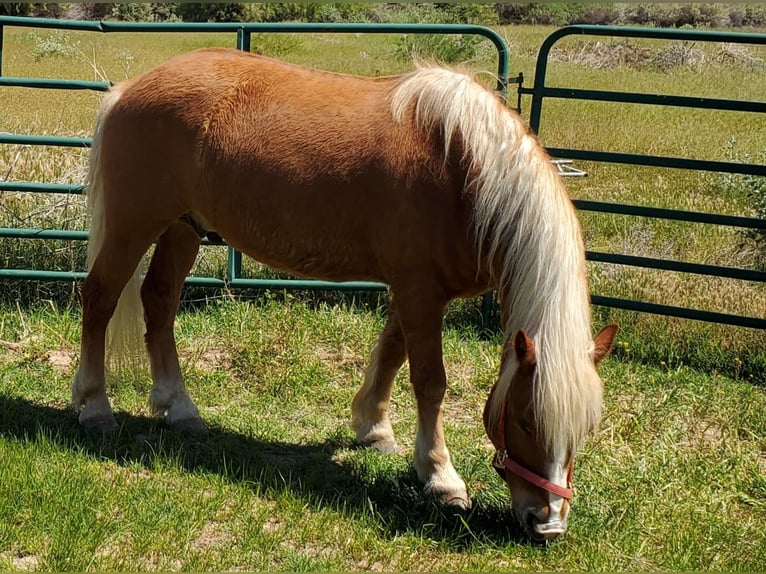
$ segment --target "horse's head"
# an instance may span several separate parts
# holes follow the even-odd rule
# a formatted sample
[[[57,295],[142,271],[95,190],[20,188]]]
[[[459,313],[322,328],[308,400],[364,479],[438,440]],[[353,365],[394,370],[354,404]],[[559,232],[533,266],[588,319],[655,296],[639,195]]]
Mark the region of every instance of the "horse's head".
[[[576,445],[568,444],[557,444],[555,432],[551,428],[553,421],[545,422],[542,408],[534,406],[541,400],[538,386],[551,381],[541,381],[542,373],[538,373],[538,358],[533,341],[521,329],[506,341],[503,351],[500,378],[491,391],[484,412],[485,428],[497,451],[492,464],[510,488],[514,514],[529,535],[537,541],[551,540],[566,530],[570,499],[573,493],[571,483]],[[578,409],[588,410],[592,413],[600,413],[601,382],[594,368],[611,350],[617,326],[612,324],[601,330],[595,339],[588,365],[583,371],[588,380],[580,383],[591,387],[578,398],[583,401],[599,401],[598,405],[577,405],[572,409],[564,409],[576,417],[583,418]],[[597,416],[590,415],[585,431],[592,431],[597,423]],[[569,382],[558,382],[565,385]]]

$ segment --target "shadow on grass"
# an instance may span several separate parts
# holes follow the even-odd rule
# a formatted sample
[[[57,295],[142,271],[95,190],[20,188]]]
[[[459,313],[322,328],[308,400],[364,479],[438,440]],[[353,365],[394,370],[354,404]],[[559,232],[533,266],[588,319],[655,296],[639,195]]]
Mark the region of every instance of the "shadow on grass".
[[[354,447],[348,440],[340,439],[307,445],[265,440],[213,426],[206,435],[187,435],[170,430],[154,419],[120,412],[116,413],[120,429],[114,433],[103,435],[82,430],[73,411],[65,407],[39,405],[17,397],[0,396],[0,436],[17,441],[34,441],[43,437],[57,446],[123,464],[141,464],[150,469],[159,461],[165,461],[191,472],[214,473],[233,483],[251,483],[261,492],[267,493],[287,489],[318,508],[329,507],[351,516],[373,514],[387,536],[394,537],[409,533],[439,541],[448,541],[455,549],[466,548],[475,543],[495,545],[527,541],[508,508],[475,501],[472,511],[460,513],[443,508],[425,497],[414,470],[380,476],[359,464],[341,464],[333,457],[337,451]]]

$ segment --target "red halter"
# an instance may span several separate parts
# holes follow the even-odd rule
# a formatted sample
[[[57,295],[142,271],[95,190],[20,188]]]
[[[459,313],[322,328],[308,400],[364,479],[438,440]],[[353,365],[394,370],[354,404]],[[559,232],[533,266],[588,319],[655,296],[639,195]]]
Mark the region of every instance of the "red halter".
[[[568,471],[566,488],[536,474],[513,460],[508,454],[505,442],[505,414],[506,410],[504,405],[502,413],[503,413],[498,425],[499,443],[499,448],[493,458],[492,465],[503,477],[501,471],[505,471],[506,475],[504,478],[507,483],[507,472],[511,472],[530,483],[549,492],[565,499],[569,500],[573,497],[574,491],[572,486],[573,464],[570,464]]]

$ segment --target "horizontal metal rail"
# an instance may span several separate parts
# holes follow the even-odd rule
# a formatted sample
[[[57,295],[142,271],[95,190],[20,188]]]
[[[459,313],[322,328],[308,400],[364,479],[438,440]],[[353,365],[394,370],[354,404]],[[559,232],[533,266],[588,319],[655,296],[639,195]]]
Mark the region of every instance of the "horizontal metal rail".
[[[79,80],[72,80],[49,78],[30,78],[6,76],[0,76],[0,87],[16,87],[46,89],[71,90],[107,91],[111,85],[106,82],[102,82]]]
[[[619,103],[646,104],[653,105],[731,111],[766,113],[766,102],[759,102],[711,98],[628,92],[620,92],[600,90],[588,90],[582,89],[546,87],[544,93],[546,97],[552,98],[571,99]],[[535,91],[531,89],[522,88],[522,93],[534,95]]]
[[[0,191],[28,192],[33,193],[46,193],[69,194],[82,194],[84,191],[84,185],[80,184],[37,183],[33,182],[4,181],[0,181]]]
[[[12,144],[21,145],[40,146],[47,145],[61,147],[70,147],[89,148],[92,143],[92,138],[72,137],[64,136],[32,135],[16,134],[0,133],[0,144]]]
[[[579,210],[633,216],[641,216],[660,219],[730,226],[754,229],[766,229],[766,220],[758,218],[736,216],[699,212],[623,204],[576,199],[572,201]]]
[[[254,288],[268,290],[280,290],[285,289],[335,291],[383,291],[387,289],[386,285],[381,283],[356,281],[342,282],[334,282],[298,279],[279,279],[229,278],[223,279],[208,277],[189,276],[184,283],[189,286],[220,288]],[[35,279],[43,281],[60,281],[64,282],[81,281],[86,278],[87,273],[82,271],[61,271],[10,269],[0,269],[0,280],[22,280]]]
[[[714,275],[719,277],[761,282],[766,282],[766,272],[761,271],[737,268],[713,265],[661,259],[649,257],[591,251],[586,251],[587,259],[594,262],[608,263],[688,273],[707,275]]]
[[[88,232],[81,230],[40,229],[32,228],[0,228],[0,238],[23,239],[38,239],[65,240],[69,241],[76,240],[88,240]]]
[[[591,295],[591,304],[633,311],[655,314],[686,319],[758,329],[766,329],[766,319],[695,309],[653,303],[598,295]]]
[[[727,173],[736,173],[750,175],[766,176],[766,166],[762,165],[684,158],[624,153],[563,148],[549,147],[547,151],[555,157],[564,157],[568,159],[594,161],[654,167],[674,168]]]

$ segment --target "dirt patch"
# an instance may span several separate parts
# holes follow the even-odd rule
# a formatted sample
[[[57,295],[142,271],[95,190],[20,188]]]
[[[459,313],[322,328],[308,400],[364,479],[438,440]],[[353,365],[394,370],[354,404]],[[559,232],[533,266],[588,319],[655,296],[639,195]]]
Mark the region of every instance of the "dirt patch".
[[[0,341],[0,346],[4,347],[10,351],[19,352],[23,350],[23,344],[16,342]]]
[[[349,348],[344,346],[343,348],[337,350],[333,349],[332,350],[320,347],[315,350],[315,355],[321,362],[331,364],[338,368],[344,368],[349,367],[357,374],[363,373],[366,366],[366,357],[354,352]]]
[[[71,372],[75,361],[76,355],[75,351],[64,349],[59,349],[57,350],[51,350],[47,351],[47,362],[57,373],[64,374]]]
[[[21,571],[33,571],[38,570],[40,562],[40,558],[32,554],[26,554],[19,556],[14,556],[11,561],[15,568]]]
[[[229,350],[224,348],[213,347],[201,350],[197,349],[190,351],[180,351],[181,360],[192,366],[196,369],[200,371],[227,370],[231,368],[232,362]]]
[[[270,534],[274,534],[278,532],[282,529],[283,525],[282,521],[276,517],[272,516],[267,519],[262,528],[263,532]]]
[[[4,348],[13,353],[26,354],[34,360],[43,360],[49,364],[58,374],[65,374],[71,372],[75,362],[77,354],[74,350],[68,349],[54,349],[42,351],[38,348],[30,346],[30,341],[35,342],[30,339],[25,341],[19,342],[0,341],[0,348]]]
[[[362,559],[361,561],[357,562],[356,567],[360,570],[365,571],[382,572],[384,568],[383,563],[379,561],[375,561],[371,565],[368,559]]]
[[[714,449],[722,443],[724,435],[723,430],[717,425],[710,424],[706,426],[699,426],[690,430],[688,439],[680,442],[678,446],[684,449]]]
[[[234,536],[229,532],[225,531],[220,523],[216,522],[209,522],[203,526],[199,534],[193,542],[193,547],[203,550],[214,548],[228,547],[234,543]]]

